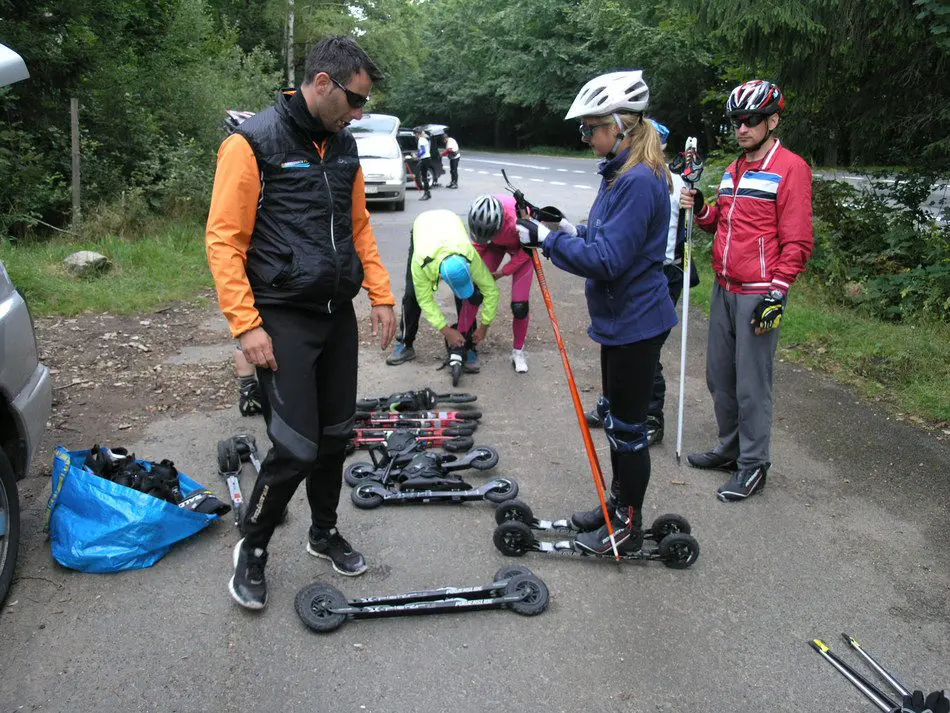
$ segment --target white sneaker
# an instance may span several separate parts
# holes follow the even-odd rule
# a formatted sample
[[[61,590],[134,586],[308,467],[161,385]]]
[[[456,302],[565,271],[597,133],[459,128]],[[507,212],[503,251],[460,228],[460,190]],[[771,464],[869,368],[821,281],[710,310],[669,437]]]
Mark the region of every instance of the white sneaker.
[[[523,349],[513,349],[511,359],[516,373],[528,373],[528,367],[525,355]]]

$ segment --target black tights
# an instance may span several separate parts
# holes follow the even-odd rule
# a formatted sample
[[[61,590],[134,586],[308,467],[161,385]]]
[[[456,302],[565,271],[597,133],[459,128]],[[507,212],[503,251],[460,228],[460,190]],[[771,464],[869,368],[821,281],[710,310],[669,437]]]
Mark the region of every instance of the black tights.
[[[654,375],[663,345],[668,335],[668,331],[655,337],[638,342],[617,346],[601,346],[602,390],[610,405],[610,411],[617,418],[629,424],[639,424],[645,422],[653,390]],[[616,452],[611,447],[611,465],[613,477],[611,488],[621,506],[631,506],[639,512],[641,508],[650,478],[651,468],[649,449],[645,448],[635,452]]]

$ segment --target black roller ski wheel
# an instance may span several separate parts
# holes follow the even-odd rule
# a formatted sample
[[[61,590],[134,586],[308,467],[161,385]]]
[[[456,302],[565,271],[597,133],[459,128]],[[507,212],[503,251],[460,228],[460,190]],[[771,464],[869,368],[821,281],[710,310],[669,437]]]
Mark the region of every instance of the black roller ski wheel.
[[[676,514],[665,514],[655,519],[650,529],[658,542],[668,535],[676,533],[691,534],[691,524],[683,517]]]
[[[532,574],[525,575],[518,575],[510,579],[504,590],[505,595],[517,594],[521,596],[520,600],[509,604],[510,608],[517,613],[526,616],[535,616],[545,611],[549,602],[549,590],[543,581]]]
[[[462,367],[461,363],[458,363],[450,365],[450,370],[452,385],[454,387],[458,385],[462,371]]]
[[[506,522],[511,521],[521,522],[530,525],[534,518],[532,509],[525,502],[515,499],[511,499],[499,505],[495,512],[495,517],[496,523],[500,525]]]
[[[485,471],[495,467],[499,461],[499,453],[494,449],[487,446],[481,446],[473,450],[472,455],[471,467],[477,470]]]
[[[466,410],[455,411],[455,417],[460,420],[471,421],[475,421],[481,419],[483,414],[480,410],[474,409],[466,409]]]
[[[233,439],[225,439],[219,441],[217,446],[218,468],[221,473],[232,473],[241,470],[241,461],[239,453]]]
[[[518,484],[513,480],[505,478],[501,478],[496,481],[497,485],[493,488],[485,493],[485,498],[494,503],[501,503],[515,498],[518,493]]]
[[[493,542],[499,551],[508,556],[521,557],[533,548],[535,537],[529,526],[523,523],[515,521],[510,521],[496,527],[493,537]]]
[[[662,539],[659,544],[659,554],[665,566],[676,569],[685,569],[693,565],[699,557],[700,549],[698,541],[689,534],[681,533],[673,533]]]
[[[471,436],[474,432],[474,428],[470,426],[460,426],[458,427],[447,427],[443,429],[442,434],[443,435],[451,437],[466,437]]]
[[[344,479],[346,483],[352,487],[365,483],[377,471],[372,463],[360,461],[349,465],[344,471]]]
[[[351,491],[351,500],[356,507],[363,509],[373,509],[382,505],[384,500],[383,496],[373,490],[372,487],[362,484],[354,487]]]
[[[471,403],[477,401],[477,395],[466,393],[454,392],[456,393],[437,394],[436,397],[438,403],[443,403],[458,404]]]
[[[332,612],[332,608],[347,607],[348,603],[343,593],[329,585],[321,583],[315,583],[301,589],[295,597],[295,609],[299,617],[310,629],[322,633],[327,633],[335,630],[343,624],[346,618],[344,614]]]
[[[442,447],[445,451],[452,453],[457,453],[470,450],[474,444],[473,438],[467,436],[443,440]]]
[[[492,582],[498,582],[509,579],[516,576],[523,575],[529,575],[533,574],[530,569],[525,566],[509,565],[501,568],[494,574]]]

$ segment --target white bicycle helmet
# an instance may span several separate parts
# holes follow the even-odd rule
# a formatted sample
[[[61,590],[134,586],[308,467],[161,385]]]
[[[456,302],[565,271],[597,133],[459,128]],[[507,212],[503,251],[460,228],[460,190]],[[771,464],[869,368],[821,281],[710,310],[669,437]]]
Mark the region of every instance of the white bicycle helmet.
[[[770,115],[776,113],[781,113],[785,107],[784,97],[779,87],[768,81],[755,79],[744,83],[733,89],[726,103],[726,114],[730,117],[735,115],[756,114]]]
[[[565,117],[565,120],[586,116],[603,116],[618,112],[642,112],[646,110],[649,102],[649,89],[643,78],[642,69],[609,73],[599,76],[587,82],[579,92]]]
[[[471,205],[468,216],[468,224],[471,236],[473,241],[480,244],[488,243],[497,236],[503,226],[504,209],[500,200],[493,195],[483,195],[476,198]]]

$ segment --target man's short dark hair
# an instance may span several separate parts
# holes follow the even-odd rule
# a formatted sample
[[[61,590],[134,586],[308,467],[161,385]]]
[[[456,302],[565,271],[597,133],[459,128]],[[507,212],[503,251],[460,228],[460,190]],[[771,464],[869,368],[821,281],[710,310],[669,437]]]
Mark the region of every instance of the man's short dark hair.
[[[383,79],[383,74],[362,48],[351,37],[341,36],[332,36],[324,39],[314,46],[306,61],[304,83],[311,83],[318,72],[324,72],[345,85],[361,70],[365,71],[374,83]]]

